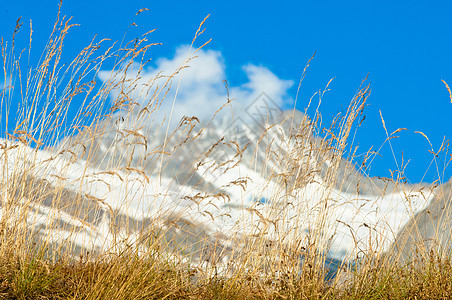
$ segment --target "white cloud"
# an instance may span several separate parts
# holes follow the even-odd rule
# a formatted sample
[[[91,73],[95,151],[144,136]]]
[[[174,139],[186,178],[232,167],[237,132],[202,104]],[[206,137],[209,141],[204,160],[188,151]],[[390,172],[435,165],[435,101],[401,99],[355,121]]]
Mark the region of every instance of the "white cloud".
[[[6,81],[0,81],[0,92],[7,89],[12,87],[12,85],[11,84],[7,84]]]
[[[148,102],[153,92],[148,93],[150,86],[152,91],[158,85],[160,89],[168,77],[154,80],[158,74],[168,76],[185,64],[190,67],[185,68],[172,79],[172,86],[163,103],[160,113],[164,112],[168,118],[171,109],[177,87],[179,84],[172,117],[172,122],[178,122],[182,116],[196,116],[201,120],[207,120],[211,118],[217,109],[227,102],[227,92],[223,80],[227,79],[226,74],[226,67],[221,52],[212,50],[200,50],[195,53],[195,58],[186,62],[187,58],[194,55],[189,55],[190,46],[184,45],[178,47],[173,58],[161,58],[155,61],[155,67],[147,67],[140,71],[136,63],[131,66],[127,71],[126,79],[135,82],[127,84],[128,88],[134,87],[129,96],[142,105]],[[249,64],[242,67],[249,81],[237,86],[229,86],[230,98],[234,99],[233,106],[234,114],[238,114],[263,92],[267,94],[275,104],[281,107],[292,101],[287,92],[289,88],[293,85],[293,81],[280,79],[266,67]],[[103,82],[107,82],[112,76],[110,71],[100,71],[98,77]],[[111,92],[111,96],[114,100],[119,94],[118,89]],[[163,96],[163,91],[159,96]]]

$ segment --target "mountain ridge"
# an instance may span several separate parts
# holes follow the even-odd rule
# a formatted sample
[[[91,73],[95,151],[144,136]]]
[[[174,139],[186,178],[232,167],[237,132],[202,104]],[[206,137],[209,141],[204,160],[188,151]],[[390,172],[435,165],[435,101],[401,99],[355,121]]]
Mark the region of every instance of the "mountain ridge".
[[[341,259],[359,256],[359,253],[378,248],[387,251],[398,237],[399,230],[408,226],[411,216],[422,212],[429,204],[435,193],[428,187],[367,178],[358,171],[352,163],[334,154],[334,149],[312,133],[312,122],[300,111],[284,111],[270,124],[261,125],[238,118],[226,128],[218,128],[218,122],[209,127],[199,127],[197,118],[184,118],[175,131],[167,133],[162,128],[145,125],[136,115],[113,115],[71,137],[65,139],[54,149],[38,150],[20,146],[16,160],[22,155],[29,157],[34,155],[36,161],[43,166],[27,179],[29,190],[19,196],[30,201],[28,206],[35,215],[28,223],[36,223],[29,234],[38,238],[56,240],[62,237],[68,242],[64,247],[56,242],[52,249],[75,251],[76,255],[99,254],[110,251],[135,243],[144,247],[152,241],[170,241],[164,245],[169,253],[188,252],[197,263],[210,262],[223,263],[237,261],[240,250],[254,244],[256,236],[270,243],[280,240],[282,244],[300,240],[304,248],[308,248],[310,236],[314,234],[319,237],[318,244],[333,258]],[[47,219],[50,214],[55,214],[57,222],[49,224]],[[322,205],[328,206],[329,211],[324,211]]]

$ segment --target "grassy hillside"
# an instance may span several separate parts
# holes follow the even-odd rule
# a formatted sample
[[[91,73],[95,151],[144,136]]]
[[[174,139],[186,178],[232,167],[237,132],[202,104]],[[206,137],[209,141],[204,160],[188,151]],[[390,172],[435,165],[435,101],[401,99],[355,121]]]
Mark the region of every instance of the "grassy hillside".
[[[66,35],[72,26],[69,20],[59,17],[38,66],[22,70],[28,51],[15,50],[14,43],[22,29],[19,21],[11,41],[1,41],[5,84],[1,94],[1,120],[5,135],[0,142],[1,177],[0,266],[0,299],[335,299],[442,299],[452,297],[452,270],[449,254],[451,184],[409,186],[420,194],[435,193],[431,205],[418,212],[412,209],[412,218],[401,231],[391,229],[396,242],[388,248],[376,229],[361,223],[357,229],[371,232],[368,241],[357,240],[355,224],[341,223],[355,242],[356,256],[333,262],[328,256],[331,246],[330,228],[337,209],[335,197],[337,191],[351,193],[356,188],[365,195],[399,193],[410,210],[412,194],[406,192],[402,166],[386,184],[384,180],[366,178],[368,186],[360,188],[357,180],[351,188],[345,171],[365,177],[355,166],[353,146],[350,140],[358,126],[371,89],[364,80],[345,113],[328,122],[322,119],[318,110],[309,118],[304,114],[286,112],[278,124],[268,124],[258,139],[245,146],[231,136],[210,140],[205,138],[209,126],[202,126],[196,116],[187,116],[174,128],[161,120],[160,109],[170,89],[178,88],[176,76],[195,58],[197,49],[193,47],[185,62],[170,75],[150,81],[146,87],[140,86],[139,75],[148,62],[148,51],[153,45],[144,36],[123,45],[110,44],[105,40],[93,41],[69,64],[63,65],[61,61]],[[259,166],[256,173],[261,174],[272,191],[262,202],[276,203],[266,211],[246,207],[254,223],[228,237],[210,236],[202,225],[218,217],[206,209],[199,215],[199,225],[188,221],[174,211],[140,220],[127,217],[113,206],[113,190],[106,199],[98,197],[92,181],[103,181],[107,191],[116,185],[126,188],[149,184],[155,178],[173,178],[179,185],[196,187],[197,194],[187,193],[182,199],[199,207],[215,206],[218,201],[228,201],[228,190],[243,191],[254,179],[231,176],[221,190],[193,176],[201,169],[206,174],[230,174],[239,163]],[[105,64],[114,65],[110,81],[100,85],[97,75]],[[294,227],[309,210],[315,216],[307,234],[304,227]],[[108,241],[101,247],[94,243],[101,228],[109,232]],[[308,187],[320,178],[322,188],[312,200]],[[133,197],[131,188],[119,193],[125,203]],[[118,113],[126,117],[127,128],[119,128]],[[174,170],[187,166],[187,161],[196,167],[176,174]],[[215,155],[221,146],[228,155],[223,160]],[[273,147],[278,139],[282,145],[291,145],[283,151]],[[146,94],[147,103],[137,103],[136,96]],[[379,153],[368,152],[363,164]],[[219,111],[226,109],[232,100],[226,99]],[[95,246],[83,248],[76,241],[82,241]],[[193,42],[203,32],[202,22]],[[387,135],[389,142],[401,129]],[[99,141],[109,141],[105,150]],[[279,203],[286,203],[284,210],[278,208]],[[265,148],[254,147],[267,141]],[[441,150],[448,155],[445,143]],[[182,157],[186,164],[176,163]]]

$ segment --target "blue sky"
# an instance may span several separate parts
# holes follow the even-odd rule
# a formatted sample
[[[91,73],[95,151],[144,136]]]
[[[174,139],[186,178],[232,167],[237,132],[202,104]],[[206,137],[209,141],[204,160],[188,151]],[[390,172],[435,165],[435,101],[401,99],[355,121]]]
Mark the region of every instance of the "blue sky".
[[[131,39],[150,29],[158,28],[151,36],[152,41],[163,42],[162,46],[152,48],[151,55],[158,65],[158,58],[171,60],[179,47],[190,43],[199,24],[207,14],[212,14],[205,25],[206,31],[198,43],[213,39],[206,49],[206,59],[219,56],[217,78],[227,79],[231,87],[236,87],[239,95],[240,88],[253,83],[256,90],[263,86],[256,83],[260,77],[256,75],[253,82],[251,71],[263,75],[268,69],[267,79],[275,75],[281,88],[290,80],[295,84],[275,96],[289,99],[295,97],[298,80],[307,61],[316,52],[300,91],[297,108],[304,109],[310,97],[318,90],[323,88],[331,78],[335,78],[322,102],[321,111],[325,121],[346,108],[364,77],[368,74],[372,92],[365,110],[366,119],[359,130],[355,142],[359,144],[359,153],[364,153],[372,146],[377,150],[387,138],[380,119],[380,110],[390,133],[400,127],[409,129],[401,133],[400,138],[391,141],[399,165],[403,154],[405,162],[411,159],[404,173],[411,182],[437,180],[434,164],[428,169],[433,157],[428,151],[430,147],[424,137],[414,131],[422,131],[428,136],[436,151],[444,138],[452,138],[452,104],[441,78],[452,85],[452,24],[450,17],[452,2],[448,1],[375,1],[285,1],[276,2],[249,1],[244,3],[237,1],[116,1],[67,1],[63,3],[62,14],[74,17],[73,22],[81,25],[71,31],[66,41],[64,59],[70,61],[95,36],[121,40],[129,24],[135,22],[139,27],[129,27],[126,40]],[[0,36],[9,39],[14,28],[16,19],[21,16],[25,24],[32,18],[34,31],[33,35],[32,56],[38,59],[55,21],[59,1],[32,1],[18,0],[3,3],[0,12]],[[397,168],[390,148],[387,142],[369,170],[370,176],[389,176],[389,171]],[[144,6],[150,10],[135,17],[135,13]],[[445,180],[451,176],[450,171],[443,176]],[[444,165],[444,157],[437,162]],[[440,172],[445,168],[439,165]]]

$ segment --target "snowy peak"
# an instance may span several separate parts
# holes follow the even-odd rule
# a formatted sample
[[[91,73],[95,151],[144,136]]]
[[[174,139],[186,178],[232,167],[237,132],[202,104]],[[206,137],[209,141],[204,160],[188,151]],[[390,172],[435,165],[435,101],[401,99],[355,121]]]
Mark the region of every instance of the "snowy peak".
[[[210,260],[229,261],[234,259],[242,247],[247,247],[250,238],[283,243],[297,242],[307,248],[314,238],[316,245],[332,256],[340,258],[353,257],[363,252],[375,250],[386,251],[394,241],[399,230],[408,223],[410,217],[424,209],[433,197],[433,190],[366,178],[349,162],[337,155],[325,141],[313,135],[311,121],[300,111],[283,111],[271,119],[253,118],[253,114],[242,114],[234,118],[224,117],[203,127],[196,118],[184,118],[177,128],[167,128],[135,113],[111,116],[71,137],[64,139],[56,149],[38,150],[22,145],[10,151],[7,178],[21,178],[34,192],[16,192],[13,197],[19,197],[22,205],[14,208],[3,202],[2,213],[14,211],[11,216],[27,211],[30,234],[38,239],[54,241],[54,249],[62,249],[79,253],[100,253],[114,251],[131,244],[146,248],[150,240],[168,243],[162,246],[171,254],[178,249],[193,256],[196,261]],[[26,168],[13,169],[24,156],[33,163],[35,167],[26,176],[21,175]],[[204,240],[205,249],[198,245]]]

